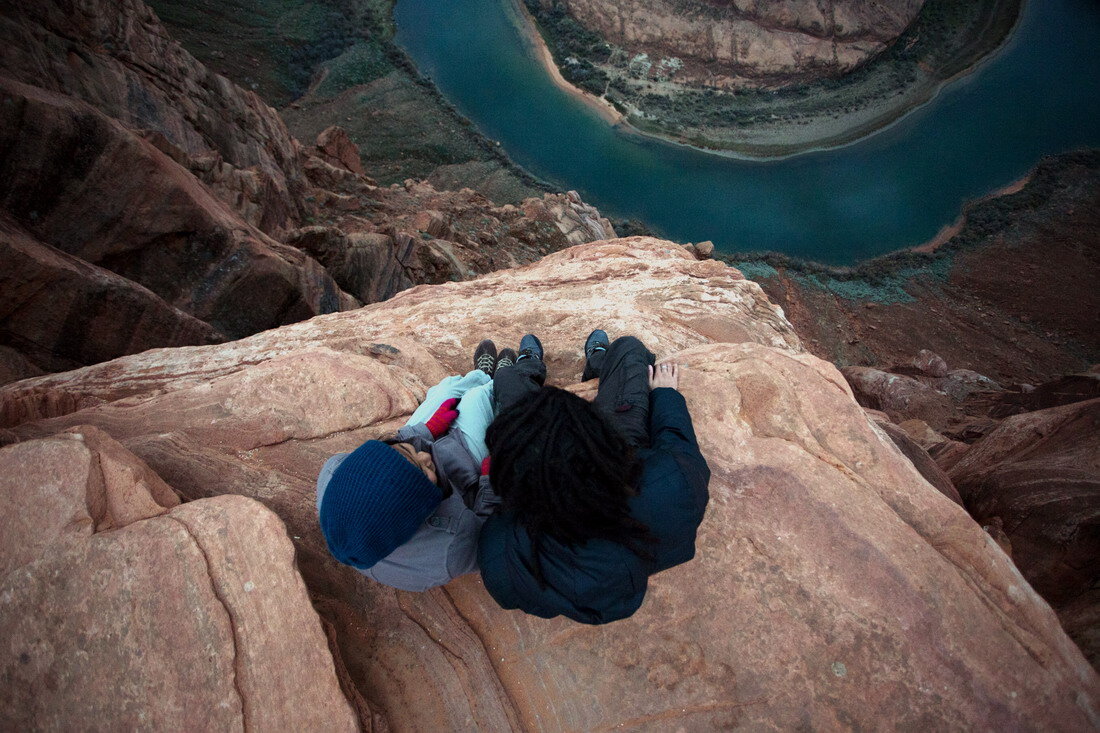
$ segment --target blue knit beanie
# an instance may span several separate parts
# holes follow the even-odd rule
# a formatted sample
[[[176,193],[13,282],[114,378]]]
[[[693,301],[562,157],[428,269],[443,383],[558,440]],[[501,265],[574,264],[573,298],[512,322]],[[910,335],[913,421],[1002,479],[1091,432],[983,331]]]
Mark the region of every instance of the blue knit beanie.
[[[320,524],[331,554],[341,562],[362,569],[370,568],[408,540],[438,506],[443,493],[421,470],[391,446],[374,439],[365,443],[349,455],[335,470],[325,490],[320,506]]]

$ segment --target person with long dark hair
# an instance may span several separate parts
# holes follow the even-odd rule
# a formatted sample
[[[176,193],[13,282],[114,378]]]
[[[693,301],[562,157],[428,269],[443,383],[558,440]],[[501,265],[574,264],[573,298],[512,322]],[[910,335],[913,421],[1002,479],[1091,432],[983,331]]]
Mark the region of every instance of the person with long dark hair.
[[[635,337],[622,337],[609,345],[606,333],[597,329],[586,339],[584,379],[601,378],[596,399],[591,403],[565,390],[546,386],[541,343],[530,333],[522,340],[519,360],[493,377],[497,415],[485,435],[491,457],[490,480],[501,501],[501,511],[484,524],[479,541],[478,562],[486,589],[502,607],[549,618],[561,615],[588,624],[606,623],[631,616],[643,602],[649,576],[694,557],[696,532],[707,506],[710,471],[700,451],[685,400],[678,390],[679,371],[676,364],[655,365],[654,355]]]

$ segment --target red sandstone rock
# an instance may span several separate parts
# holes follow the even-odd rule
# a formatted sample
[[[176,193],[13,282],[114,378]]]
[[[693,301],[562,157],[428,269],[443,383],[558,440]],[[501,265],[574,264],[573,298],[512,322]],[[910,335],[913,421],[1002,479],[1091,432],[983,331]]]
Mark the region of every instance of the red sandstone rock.
[[[413,284],[405,267],[406,263],[399,259],[400,251],[391,237],[381,233],[355,233],[349,235],[334,227],[311,226],[289,232],[285,242],[307,253],[319,261],[333,277],[341,288],[364,303],[380,302],[409,287]]]
[[[911,377],[893,374],[870,367],[842,367],[841,372],[852,387],[857,399],[862,406],[883,411],[896,423],[909,419],[921,419],[934,428],[942,428],[954,412],[951,398]]]
[[[569,0],[563,4],[572,16],[616,45],[625,47],[630,54],[647,53],[655,67],[663,57],[676,57],[684,68],[675,72],[674,79],[726,86],[743,79],[810,78],[847,72],[879,53],[910,24],[923,4],[923,0],[878,3],[861,0],[838,0],[825,4],[803,0],[786,0],[782,2],[759,2],[755,0]]]
[[[321,132],[316,139],[316,147],[322,159],[335,166],[341,167],[350,172],[360,175],[366,175],[360,159],[358,147],[350,138],[345,130],[338,126],[330,126]]]
[[[43,374],[44,370],[32,363],[20,351],[8,346],[0,346],[0,385],[6,384],[26,378]]]
[[[279,519],[253,500],[230,496],[179,505],[174,493],[143,463],[100,431],[82,426],[80,432],[20,443],[0,450],[3,542],[0,548],[0,637],[5,640],[0,656],[0,727],[7,729],[209,729],[252,728],[264,730],[355,729],[354,714],[340,692],[323,634],[294,563],[292,546]]]
[[[1024,576],[1058,610],[1090,595],[1097,601],[1094,589],[1100,576],[1100,530],[1100,410],[1100,400],[1091,400],[1006,418],[999,427],[973,446],[948,472],[974,517],[983,524],[998,516],[1013,547],[1014,558]],[[1078,641],[1095,664],[1100,660],[1100,647],[1093,642],[1085,646],[1087,627],[1067,627],[1067,631]]]
[[[1016,407],[1027,410],[1045,409],[1100,397],[1100,373],[1094,371],[1086,373],[1082,373],[1063,376],[1037,386],[1028,391],[1006,392],[998,397],[999,402],[1006,407]]]
[[[224,340],[211,326],[175,308],[145,288],[118,275],[60,251],[34,239],[0,212],[0,338],[20,347],[22,358],[35,368],[18,367],[5,382],[47,371],[58,371],[94,363],[156,347],[205,344]]]
[[[315,261],[249,227],[190,174],[154,146],[79,101],[0,78],[0,145],[6,146],[5,175],[0,181],[0,204],[36,238],[64,252],[110,270],[143,285],[169,304],[206,322],[230,338],[322,313],[356,305]]]
[[[716,261],[696,261],[674,243],[634,238],[556,252],[535,265],[459,283],[414,287],[381,304],[317,318],[223,345],[130,356],[69,374],[51,375],[0,389],[3,403],[35,404],[38,393],[65,393],[72,403],[104,400],[73,414],[24,422],[8,432],[9,438],[40,438],[79,424],[95,424],[132,449],[188,499],[235,492],[258,498],[285,519],[296,541],[300,568],[332,633],[352,692],[391,728],[436,730],[457,728],[569,730],[640,728],[944,727],[1078,729],[1094,725],[1100,680],[1059,626],[1055,616],[966,512],[931,486],[862,412],[836,368],[806,353],[776,308],[734,270]],[[580,374],[582,338],[594,326],[643,336],[659,356],[685,364],[682,386],[713,474],[710,503],[693,562],[654,576],[646,601],[634,617],[605,627],[587,627],[500,610],[473,575],[424,594],[399,593],[373,583],[328,557],[316,521],[313,481],[325,458],[399,425],[441,375],[467,370],[474,345],[486,335],[509,344],[530,328],[542,337],[552,382],[570,386]],[[570,387],[591,397],[593,383]]]
[[[889,420],[884,414],[881,419],[876,415],[869,415],[875,424],[882,429],[894,444],[905,456],[928,482],[951,500],[963,507],[963,502],[947,474],[936,462],[926,449],[910,436],[907,430]]]
[[[172,39],[149,7],[139,0],[83,0],[49,0],[45,2],[22,0],[7,4],[0,28],[0,71],[15,80],[81,99],[131,129],[154,130],[191,157],[213,153],[235,169],[252,169],[261,186],[271,185],[276,193],[267,199],[273,210],[259,216],[272,230],[290,225],[301,215],[306,183],[298,162],[298,149],[277,112],[259,98],[207,69]]]
[[[911,419],[902,422],[897,426],[907,433],[909,437],[930,455],[941,469],[946,472],[957,462],[970,446],[957,440],[953,440],[933,430],[922,420]]]

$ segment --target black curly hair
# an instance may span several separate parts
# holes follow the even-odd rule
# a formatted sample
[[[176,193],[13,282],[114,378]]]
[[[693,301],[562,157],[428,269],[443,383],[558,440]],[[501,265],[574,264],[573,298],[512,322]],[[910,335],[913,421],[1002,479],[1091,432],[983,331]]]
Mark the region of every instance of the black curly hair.
[[[655,541],[646,525],[630,516],[628,500],[636,493],[641,466],[630,444],[589,401],[556,387],[542,387],[537,393],[502,410],[487,430],[486,441],[491,454],[490,481],[502,500],[502,509],[513,513],[517,522],[527,530],[532,542],[536,578],[544,585],[539,556],[547,536],[570,548],[598,538],[624,544],[643,558],[653,558],[646,546]]]

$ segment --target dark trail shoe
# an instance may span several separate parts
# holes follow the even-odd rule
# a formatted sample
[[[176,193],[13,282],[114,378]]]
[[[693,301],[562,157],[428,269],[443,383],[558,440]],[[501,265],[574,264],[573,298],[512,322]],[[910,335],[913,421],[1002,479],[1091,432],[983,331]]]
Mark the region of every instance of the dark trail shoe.
[[[496,363],[496,369],[498,370],[507,366],[513,366],[517,359],[517,355],[515,351],[509,348],[505,348],[500,353]]]
[[[485,339],[480,342],[474,353],[474,362],[475,368],[480,370],[493,377],[497,360],[497,350],[493,341],[489,339]]]
[[[520,343],[519,355],[516,361],[531,357],[541,360],[543,359],[543,348],[539,339],[533,334],[528,333],[523,336]]]
[[[609,341],[606,332],[600,329],[596,329],[590,333],[586,340],[584,347],[584,352],[586,359],[591,359],[592,355],[601,350],[605,351],[609,345]]]

